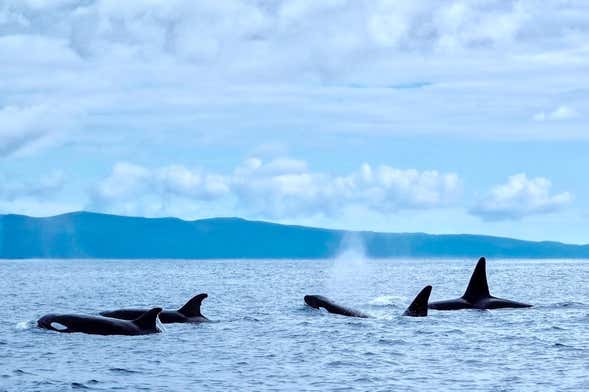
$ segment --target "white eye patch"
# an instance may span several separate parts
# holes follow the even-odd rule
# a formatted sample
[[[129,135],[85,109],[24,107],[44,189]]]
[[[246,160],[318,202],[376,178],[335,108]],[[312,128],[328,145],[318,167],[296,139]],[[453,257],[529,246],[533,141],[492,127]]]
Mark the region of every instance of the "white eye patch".
[[[57,322],[51,322],[50,325],[53,328],[60,331],[63,331],[67,329],[67,327],[62,324],[61,324]]]

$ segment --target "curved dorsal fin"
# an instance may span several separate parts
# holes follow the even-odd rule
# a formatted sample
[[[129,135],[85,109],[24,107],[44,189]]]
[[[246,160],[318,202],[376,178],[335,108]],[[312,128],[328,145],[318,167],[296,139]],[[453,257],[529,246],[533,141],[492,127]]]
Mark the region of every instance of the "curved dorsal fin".
[[[486,260],[483,256],[479,260],[471,277],[467,288],[462,298],[470,302],[473,302],[481,298],[490,297],[486,274]]]
[[[156,323],[157,317],[162,310],[162,308],[157,307],[149,310],[144,313],[133,321],[131,321],[143,330],[151,330],[156,329]]]
[[[187,317],[205,317],[201,313],[201,304],[204,299],[208,297],[208,294],[202,293],[197,295],[192,298],[183,306],[177,311]]]
[[[403,314],[407,316],[420,317],[427,316],[428,310],[428,303],[430,295],[432,290],[432,286],[428,285],[421,290],[417,295],[413,301]]]

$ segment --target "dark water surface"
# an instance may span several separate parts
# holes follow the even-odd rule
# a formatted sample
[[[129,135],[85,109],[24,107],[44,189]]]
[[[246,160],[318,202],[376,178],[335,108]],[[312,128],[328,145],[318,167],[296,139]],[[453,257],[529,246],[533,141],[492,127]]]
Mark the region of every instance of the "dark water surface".
[[[191,390],[243,390],[260,391],[283,390],[378,390],[580,391],[589,388],[589,261],[556,260],[488,260],[487,267],[491,294],[536,305],[531,309],[441,312],[431,310],[428,318],[409,318],[400,316],[415,294],[426,284],[433,284],[432,301],[457,297],[463,293],[476,260],[366,260],[352,255],[324,261],[245,260],[207,261],[175,260],[58,260],[0,261],[0,391],[91,389],[95,390],[143,390],[166,391]],[[203,314],[219,322],[196,325],[167,325],[163,334],[133,337],[63,334],[37,329],[34,320],[48,312],[94,312],[127,306],[178,308],[191,296],[202,291],[210,294],[203,304]],[[373,315],[374,319],[355,319],[332,315],[304,307],[304,294],[324,294],[341,303]]]

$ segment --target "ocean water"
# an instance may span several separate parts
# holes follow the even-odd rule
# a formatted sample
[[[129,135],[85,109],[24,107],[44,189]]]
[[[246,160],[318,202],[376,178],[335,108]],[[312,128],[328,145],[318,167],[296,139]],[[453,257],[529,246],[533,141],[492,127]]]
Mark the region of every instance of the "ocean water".
[[[432,301],[461,296],[477,260],[368,260],[350,253],[334,260],[126,260],[0,260],[0,391],[55,391],[78,389],[103,391],[124,390],[177,391],[181,390],[244,391],[302,390],[307,391],[421,391],[425,390],[484,391],[580,391],[589,389],[589,260],[487,260],[488,282],[493,295],[534,304],[532,309],[483,311],[469,310],[447,312],[431,311],[427,318],[402,318],[401,314],[422,286],[433,284]],[[166,324],[164,333],[134,337],[64,334],[38,329],[34,320],[49,312],[91,312],[131,306],[178,308],[194,294],[207,291],[209,298],[203,302],[203,313],[215,322],[196,325]],[[373,315],[371,319],[352,319],[307,308],[303,301],[304,294],[324,294],[337,302]]]

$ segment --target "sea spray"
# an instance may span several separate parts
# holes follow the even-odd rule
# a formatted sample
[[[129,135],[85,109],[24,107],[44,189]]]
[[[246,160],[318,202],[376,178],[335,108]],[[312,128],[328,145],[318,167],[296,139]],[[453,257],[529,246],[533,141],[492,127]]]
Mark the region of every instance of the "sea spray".
[[[328,275],[328,280],[326,284],[327,293],[335,298],[350,298],[365,297],[366,293],[370,290],[372,278],[370,261],[366,255],[365,245],[362,236],[356,233],[350,233],[343,236],[341,241],[339,250],[332,261]]]

